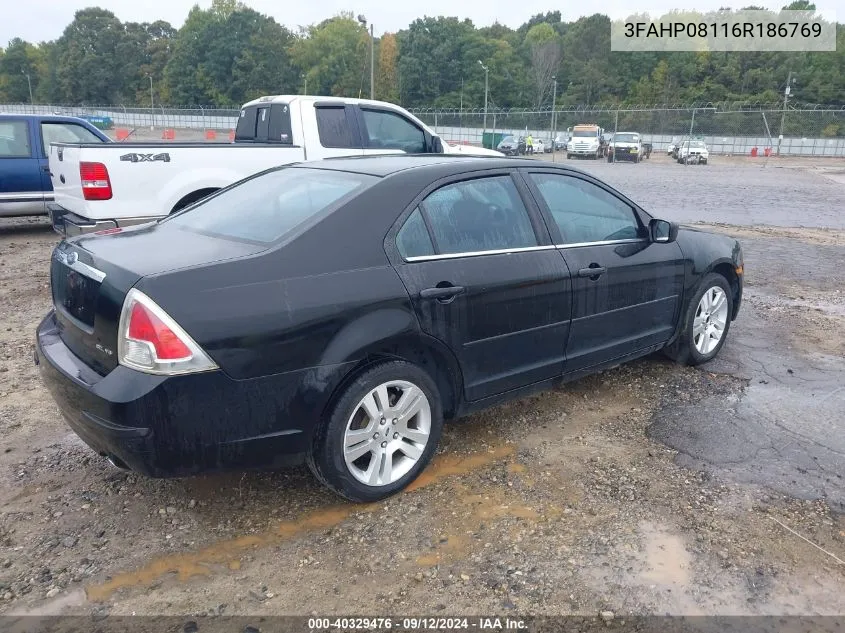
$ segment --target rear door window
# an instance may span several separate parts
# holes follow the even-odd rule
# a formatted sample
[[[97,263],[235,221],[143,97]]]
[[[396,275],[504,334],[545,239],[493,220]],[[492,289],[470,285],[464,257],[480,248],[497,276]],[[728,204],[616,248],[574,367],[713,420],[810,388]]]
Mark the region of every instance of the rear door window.
[[[510,176],[491,176],[447,185],[430,194],[419,206],[428,217],[438,254],[457,254],[531,247],[538,244],[527,210]]]
[[[325,213],[329,213],[377,181],[375,176],[319,169],[295,168],[283,168],[261,174],[212,196],[181,213],[171,216],[161,223],[204,234],[263,244],[276,242],[303,225]]]
[[[346,106],[328,107],[318,105],[315,109],[319,138],[322,146],[328,148],[355,148],[360,145],[355,142],[354,134],[348,118]]]
[[[434,254],[434,248],[429,233],[418,207],[409,217],[399,231],[396,238],[397,249],[402,257],[406,259]]]
[[[426,152],[425,134],[423,130],[414,123],[397,113],[384,110],[362,108],[362,115],[365,127],[365,143],[368,148],[375,149],[397,149],[409,153],[422,153]]]
[[[54,142],[61,143],[100,143],[104,142],[101,138],[86,128],[78,124],[61,122],[43,122],[41,125],[43,147],[45,155],[49,155],[50,144]]]
[[[32,156],[32,150],[29,139],[28,125],[26,121],[0,121],[0,158],[28,158]]]

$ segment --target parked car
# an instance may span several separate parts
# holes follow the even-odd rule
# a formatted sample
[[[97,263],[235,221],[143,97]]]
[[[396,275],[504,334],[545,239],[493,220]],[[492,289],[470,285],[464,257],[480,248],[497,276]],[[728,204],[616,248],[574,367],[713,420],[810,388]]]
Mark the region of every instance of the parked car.
[[[566,134],[558,134],[554,140],[554,150],[559,151],[566,150],[567,144],[570,139]]]
[[[303,456],[321,482],[350,500],[372,501],[400,491],[422,471],[436,449],[444,421],[660,350],[682,363],[701,364],[717,356],[741,305],[744,260],[739,242],[727,236],[686,229],[651,215],[605,183],[575,169],[514,159],[384,156],[327,160],[268,169],[159,222],[64,239],[50,260],[53,306],[36,330],[36,360],[43,378],[68,423],[91,448],[119,465],[150,476],[174,476],[230,468],[271,466]]]
[[[322,158],[367,155],[383,153],[501,155],[495,150],[466,145],[450,146],[418,119],[402,108],[385,102],[327,97],[290,95],[261,97],[241,107],[233,143],[132,142],[109,145],[70,143],[54,145],[49,158],[56,203],[47,207],[55,228],[60,233],[70,235],[149,222],[184,208],[222,188],[269,167]]]
[[[79,118],[45,115],[20,115],[0,114],[0,217],[46,215],[46,204],[53,201],[53,189],[49,173],[48,156],[51,142],[58,141],[83,142],[95,144],[109,143],[110,139],[90,123]]]
[[[546,145],[542,139],[533,139],[533,154],[542,154],[546,152]]]
[[[504,137],[497,146],[498,151],[506,156],[515,156],[520,155],[520,144],[519,140],[516,136],[510,135]]]
[[[619,132],[614,134],[608,144],[608,162],[627,161],[637,163],[643,159],[643,154],[641,138],[640,134],[636,132]]]
[[[709,157],[709,153],[703,140],[687,140],[682,143],[678,151],[678,155],[677,162],[683,164],[707,164]]]
[[[676,158],[676,153],[679,143],[680,145],[680,140],[674,137],[667,147],[667,155]]]

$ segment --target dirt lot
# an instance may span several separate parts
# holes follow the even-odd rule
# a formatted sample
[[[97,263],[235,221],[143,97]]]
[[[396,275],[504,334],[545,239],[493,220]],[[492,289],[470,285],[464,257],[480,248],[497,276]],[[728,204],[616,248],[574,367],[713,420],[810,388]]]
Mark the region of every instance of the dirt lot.
[[[171,481],[150,480],[116,470],[82,444],[66,426],[41,383],[32,360],[33,330],[50,305],[48,259],[57,238],[40,219],[0,222],[0,613],[199,614],[598,614],[845,614],[845,413],[845,187],[827,175],[843,165],[718,163],[693,169],[661,161],[640,165],[580,164],[613,182],[640,202],[673,220],[710,222],[710,229],[738,236],[744,243],[747,277],[745,303],[720,359],[701,369],[682,368],[656,356],[468,418],[447,428],[438,457],[411,490],[386,502],[367,506],[346,505],[317,485],[305,468],[275,473],[238,473]]]

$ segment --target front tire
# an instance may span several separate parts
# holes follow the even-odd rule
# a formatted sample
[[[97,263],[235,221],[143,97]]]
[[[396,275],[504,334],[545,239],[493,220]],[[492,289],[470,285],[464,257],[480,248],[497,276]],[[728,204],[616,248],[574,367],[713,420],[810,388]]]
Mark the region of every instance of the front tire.
[[[425,371],[405,361],[390,361],[367,369],[346,386],[326,415],[315,436],[312,452],[307,456],[308,465],[318,480],[338,494],[349,500],[359,502],[373,502],[397,493],[417,477],[430,460],[437,447],[443,427],[442,406],[437,386]]]
[[[721,275],[711,272],[702,281],[697,292],[693,296],[684,313],[681,332],[676,340],[664,350],[667,356],[680,363],[696,366],[708,362],[717,356],[726,341],[732,318],[732,293],[727,280]]]

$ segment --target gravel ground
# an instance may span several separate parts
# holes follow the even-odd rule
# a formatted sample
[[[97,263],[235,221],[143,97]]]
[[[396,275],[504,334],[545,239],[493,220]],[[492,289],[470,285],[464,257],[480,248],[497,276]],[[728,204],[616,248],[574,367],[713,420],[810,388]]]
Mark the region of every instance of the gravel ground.
[[[50,304],[47,262],[57,239],[41,219],[0,222],[0,613],[196,614],[583,614],[843,614],[845,560],[843,390],[845,366],[845,232],[820,227],[844,228],[843,187],[811,165],[779,170],[750,165],[687,167],[657,161],[641,165],[583,164],[620,186],[643,204],[676,219],[729,223],[709,226],[743,239],[748,279],[745,303],[720,360],[700,369],[683,368],[657,355],[472,417],[447,427],[438,457],[411,490],[383,503],[363,506],[343,503],[320,487],[304,468],[272,473],[235,473],[179,480],[152,480],[114,469],[85,446],[67,427],[41,384],[32,360],[32,332]],[[681,198],[705,205],[707,212],[691,214],[684,204],[671,205]],[[769,227],[751,227],[768,208]]]

